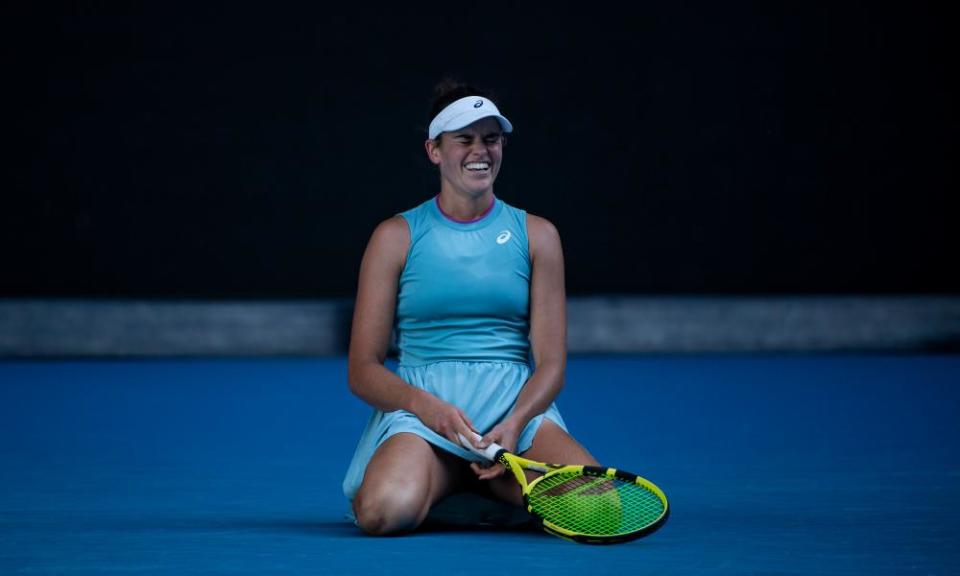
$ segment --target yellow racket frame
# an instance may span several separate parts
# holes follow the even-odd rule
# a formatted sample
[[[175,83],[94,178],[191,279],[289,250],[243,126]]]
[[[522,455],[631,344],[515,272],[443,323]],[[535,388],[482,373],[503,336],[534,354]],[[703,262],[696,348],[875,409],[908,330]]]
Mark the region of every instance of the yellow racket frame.
[[[666,496],[662,490],[650,481],[631,473],[612,468],[597,466],[551,464],[532,460],[516,455],[493,443],[483,450],[477,449],[461,435],[461,443],[465,448],[491,462],[500,462],[514,477],[520,485],[525,507],[528,512],[546,532],[571,541],[594,544],[607,544],[625,542],[649,535],[664,525],[670,515],[670,507]],[[583,534],[560,527],[539,515],[530,504],[529,495],[537,484],[551,476],[572,473],[594,477],[615,479],[635,483],[656,495],[663,505],[663,510],[659,517],[647,526],[631,533],[607,536]],[[542,475],[528,482],[524,470],[538,471]]]

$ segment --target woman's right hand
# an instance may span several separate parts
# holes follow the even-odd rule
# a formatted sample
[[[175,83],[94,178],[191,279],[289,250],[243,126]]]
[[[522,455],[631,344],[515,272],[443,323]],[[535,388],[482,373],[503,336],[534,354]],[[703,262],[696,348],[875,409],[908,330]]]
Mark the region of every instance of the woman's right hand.
[[[473,426],[471,421],[461,409],[424,391],[417,404],[412,411],[428,428],[459,446],[460,444],[458,434],[462,435],[467,438],[472,438]]]

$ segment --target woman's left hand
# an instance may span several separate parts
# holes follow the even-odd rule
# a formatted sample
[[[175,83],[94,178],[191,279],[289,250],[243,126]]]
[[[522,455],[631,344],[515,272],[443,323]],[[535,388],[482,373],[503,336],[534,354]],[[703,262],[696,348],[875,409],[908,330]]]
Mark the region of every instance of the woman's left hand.
[[[511,452],[516,451],[517,441],[522,427],[512,420],[508,418],[497,425],[481,438],[480,444],[482,449],[494,442]],[[501,476],[504,472],[504,466],[497,462],[485,467],[474,461],[470,466],[477,475],[480,480],[489,480]]]

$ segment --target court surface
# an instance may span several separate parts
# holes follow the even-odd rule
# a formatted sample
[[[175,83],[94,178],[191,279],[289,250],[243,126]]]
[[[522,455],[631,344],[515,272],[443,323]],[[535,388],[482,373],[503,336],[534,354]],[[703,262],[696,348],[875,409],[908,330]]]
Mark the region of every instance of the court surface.
[[[602,462],[638,473],[663,486],[672,504],[672,518],[660,532],[633,543],[603,547],[574,544],[534,531],[432,529],[404,537],[367,538],[343,519],[342,475],[370,410],[347,392],[344,359],[276,359],[0,362],[0,574],[446,574],[541,573],[549,569],[595,574],[855,574],[960,574],[960,356],[745,356],[579,357],[570,360],[566,387],[558,402],[571,430]]]

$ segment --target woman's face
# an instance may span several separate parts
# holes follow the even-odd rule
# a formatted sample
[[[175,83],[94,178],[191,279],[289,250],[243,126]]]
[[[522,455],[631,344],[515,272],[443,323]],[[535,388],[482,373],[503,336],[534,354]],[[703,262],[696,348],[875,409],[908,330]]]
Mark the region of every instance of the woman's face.
[[[439,167],[444,186],[451,186],[458,191],[477,198],[491,189],[499,171],[502,158],[503,136],[501,126],[495,118],[490,117],[479,120],[462,129],[441,134],[436,141],[427,139],[426,148],[430,161]]]

